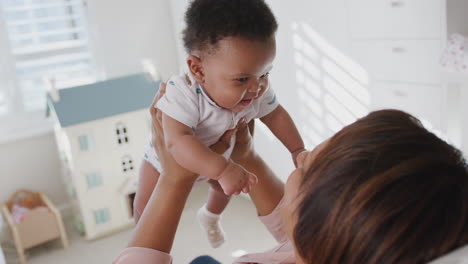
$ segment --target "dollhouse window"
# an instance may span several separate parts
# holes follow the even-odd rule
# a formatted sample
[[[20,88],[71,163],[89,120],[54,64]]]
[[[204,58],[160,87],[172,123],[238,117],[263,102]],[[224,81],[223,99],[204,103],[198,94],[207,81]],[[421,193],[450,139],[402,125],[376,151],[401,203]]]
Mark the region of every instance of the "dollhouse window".
[[[129,212],[130,218],[133,218],[134,216],[134,202],[136,194],[137,193],[131,193],[127,195],[127,200],[129,207]]]
[[[117,143],[120,145],[125,144],[129,142],[128,131],[127,127],[122,123],[120,122],[118,123],[117,123],[115,132],[116,134],[117,139]]]
[[[127,172],[132,171],[134,170],[134,166],[132,158],[128,155],[127,155],[122,158],[122,168],[123,172]]]
[[[104,209],[99,209],[94,211],[94,216],[96,225],[97,224],[104,224],[110,222],[110,212],[108,208],[102,208]]]
[[[99,173],[90,173],[86,175],[87,182],[88,188],[89,189],[97,188],[103,184],[102,177]]]
[[[90,141],[91,141],[89,136],[87,135],[82,135],[78,136],[79,149],[82,151],[89,151],[91,147]]]

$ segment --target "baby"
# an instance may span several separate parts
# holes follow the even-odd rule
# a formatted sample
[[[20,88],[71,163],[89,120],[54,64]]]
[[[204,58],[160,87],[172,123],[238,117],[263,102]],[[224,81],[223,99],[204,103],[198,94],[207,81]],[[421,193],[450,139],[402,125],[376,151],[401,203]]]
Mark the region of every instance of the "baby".
[[[290,116],[278,102],[268,79],[276,53],[275,35],[277,28],[277,22],[270,9],[263,0],[193,0],[185,14],[186,27],[183,33],[184,45],[188,53],[187,62],[187,72],[169,79],[166,92],[156,105],[163,114],[162,120],[166,145],[176,161],[185,168],[200,175],[197,182],[210,180],[211,186],[207,203],[198,211],[197,218],[207,233],[211,247],[217,248],[225,241],[224,234],[219,222],[221,214],[229,202],[230,195],[249,191],[257,180],[255,176],[230,159],[234,144],[222,155],[217,154],[210,150],[209,146],[217,142],[226,131],[234,129],[242,118],[247,122],[258,117],[287,148],[291,153],[295,165],[297,155],[304,150],[304,144]],[[137,221],[147,202],[162,169],[153,147],[149,144],[146,149],[145,158],[140,175],[140,181],[135,201],[135,214]]]

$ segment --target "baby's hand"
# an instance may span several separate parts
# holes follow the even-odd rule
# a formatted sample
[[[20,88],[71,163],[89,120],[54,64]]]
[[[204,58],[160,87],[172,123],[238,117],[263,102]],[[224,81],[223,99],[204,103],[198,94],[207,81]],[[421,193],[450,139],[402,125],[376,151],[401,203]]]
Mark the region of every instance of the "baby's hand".
[[[225,194],[228,195],[239,194],[242,190],[242,192],[246,193],[250,192],[251,187],[257,183],[257,177],[253,174],[244,169],[243,167],[231,161],[229,161],[227,166],[221,174],[218,180]]]

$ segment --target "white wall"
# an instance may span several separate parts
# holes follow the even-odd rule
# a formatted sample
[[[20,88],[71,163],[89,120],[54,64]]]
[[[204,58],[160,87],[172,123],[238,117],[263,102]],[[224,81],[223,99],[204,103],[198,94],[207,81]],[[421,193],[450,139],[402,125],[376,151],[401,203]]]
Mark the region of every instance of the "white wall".
[[[18,189],[23,188],[45,192],[54,202],[60,204],[66,199],[66,194],[61,184],[60,171],[60,162],[56,150],[55,138],[50,132],[49,134],[16,142],[0,145],[0,158],[1,162],[0,171],[0,200],[5,201]]]
[[[334,125],[332,120],[336,120],[335,115],[341,115],[338,109],[332,109],[324,103],[327,94],[325,81],[328,75],[322,64],[325,59],[339,63],[335,60],[348,60],[346,53],[348,46],[347,37],[346,12],[344,0],[323,1],[297,0],[293,3],[282,0],[269,0],[268,2],[277,19],[279,26],[277,37],[277,55],[271,77],[271,83],[281,103],[288,111],[293,118],[301,133],[306,143],[306,148],[311,149],[331,135],[349,121]],[[290,155],[277,139],[272,136],[263,124],[255,140],[257,150],[281,179],[286,180],[293,168],[293,164]]]
[[[184,13],[187,7],[190,0],[170,0],[170,4],[171,16],[174,30],[173,33],[175,40],[177,53],[178,57],[179,67],[185,65],[186,61],[186,54],[185,50],[183,46],[182,35],[182,31],[184,27]]]
[[[163,78],[167,77],[178,69],[177,62],[177,55],[174,43],[174,37],[168,0],[100,0],[98,1],[87,1],[87,8],[88,22],[90,26],[94,55],[97,59],[97,67],[99,72],[108,78],[141,71],[141,60],[148,57],[155,63]]]
[[[178,70],[176,53],[168,0],[138,0],[134,1],[116,0],[100,0],[98,1],[87,1],[89,20],[93,42],[93,51],[96,56],[98,69],[101,76],[109,78],[141,71],[140,59],[145,58],[151,58],[158,66],[163,78]],[[32,138],[4,144],[0,144],[0,201],[6,200],[16,189],[27,188],[44,192],[51,197],[52,201],[59,205],[67,204],[65,189],[61,183],[60,172],[60,165],[53,133],[49,132]]]

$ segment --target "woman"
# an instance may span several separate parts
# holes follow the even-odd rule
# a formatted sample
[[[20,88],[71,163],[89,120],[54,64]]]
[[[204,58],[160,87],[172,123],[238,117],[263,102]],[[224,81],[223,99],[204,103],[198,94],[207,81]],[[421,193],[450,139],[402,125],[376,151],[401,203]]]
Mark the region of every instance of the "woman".
[[[272,172],[254,151],[250,139],[250,127],[244,124],[240,125],[233,159],[258,176],[259,181],[250,194],[262,221],[281,245],[267,253],[247,255],[239,259],[239,263],[292,263],[339,264],[372,263],[379,264],[402,263],[426,263],[468,243],[468,166],[460,152],[423,128],[417,119],[405,113],[394,110],[374,112],[346,127],[312,151],[301,154],[297,169],[290,175],[283,191],[283,187]],[[153,121],[154,144],[162,158],[165,172],[152,195],[128,248],[121,253],[114,263],[171,263],[172,259],[169,254],[182,210],[196,176],[177,165],[164,148],[159,121]],[[228,140],[223,140],[214,148],[221,151]],[[152,106],[153,120],[157,120],[156,111]]]

